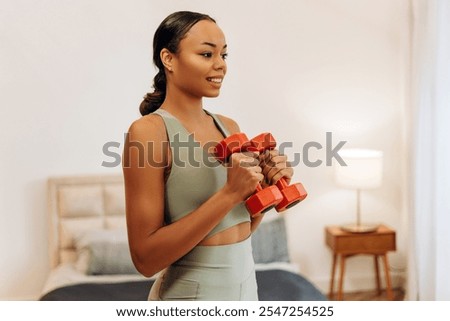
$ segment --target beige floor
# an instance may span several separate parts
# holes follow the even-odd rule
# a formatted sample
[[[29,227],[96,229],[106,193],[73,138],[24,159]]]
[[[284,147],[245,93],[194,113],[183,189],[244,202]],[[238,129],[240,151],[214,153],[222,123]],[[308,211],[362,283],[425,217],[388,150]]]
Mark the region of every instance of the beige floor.
[[[347,293],[344,293],[343,298],[344,301],[382,301],[387,300],[385,291],[381,291],[381,293],[379,293],[375,290],[373,291],[367,291]],[[394,301],[403,301],[405,296],[404,290],[400,288],[398,288],[393,290],[394,294]]]

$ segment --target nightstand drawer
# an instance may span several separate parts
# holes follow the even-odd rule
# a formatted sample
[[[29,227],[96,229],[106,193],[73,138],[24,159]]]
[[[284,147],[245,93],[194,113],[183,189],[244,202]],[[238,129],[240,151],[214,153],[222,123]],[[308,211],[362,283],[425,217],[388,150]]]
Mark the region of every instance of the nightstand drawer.
[[[396,249],[395,232],[384,226],[381,226],[376,232],[359,234],[361,233],[353,233],[345,232],[336,227],[330,227],[327,229],[326,238],[327,245],[336,253],[346,254],[359,253],[361,254],[366,252],[373,253],[378,251],[381,253],[389,251],[395,251]]]
[[[354,252],[361,253],[366,251],[370,252],[377,251],[383,252],[395,250],[395,235],[375,235],[371,236],[367,235],[362,237],[361,236],[343,237],[339,238],[335,240],[335,251],[339,253],[350,253]]]

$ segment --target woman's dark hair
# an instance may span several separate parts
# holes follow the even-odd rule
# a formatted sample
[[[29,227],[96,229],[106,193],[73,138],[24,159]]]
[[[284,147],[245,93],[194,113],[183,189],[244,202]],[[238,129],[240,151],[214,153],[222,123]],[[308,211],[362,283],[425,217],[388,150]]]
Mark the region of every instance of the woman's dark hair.
[[[162,21],[155,33],[153,41],[153,61],[158,69],[158,73],[154,78],[153,84],[154,92],[146,94],[139,108],[141,115],[149,114],[158,109],[165,100],[166,92],[166,79],[165,70],[159,54],[164,47],[173,53],[177,53],[180,41],[182,40],[193,25],[202,20],[209,20],[215,23],[216,21],[208,15],[189,11],[180,11],[171,14]]]

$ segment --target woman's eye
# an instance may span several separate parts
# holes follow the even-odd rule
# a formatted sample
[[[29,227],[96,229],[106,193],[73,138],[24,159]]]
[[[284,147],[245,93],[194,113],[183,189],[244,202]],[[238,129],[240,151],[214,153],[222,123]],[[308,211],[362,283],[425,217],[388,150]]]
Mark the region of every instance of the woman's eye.
[[[200,55],[206,58],[210,58],[213,57],[213,53],[211,52],[204,52],[206,53],[201,53]],[[224,60],[227,59],[228,55],[228,53],[225,53],[220,55]]]

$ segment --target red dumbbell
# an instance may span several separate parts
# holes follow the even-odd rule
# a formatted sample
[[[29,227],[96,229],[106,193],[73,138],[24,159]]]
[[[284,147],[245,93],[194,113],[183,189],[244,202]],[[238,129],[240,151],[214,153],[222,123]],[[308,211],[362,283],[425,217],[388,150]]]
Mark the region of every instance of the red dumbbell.
[[[302,184],[300,183],[296,183],[291,185],[287,184],[287,183],[284,177],[282,177],[275,184],[279,189],[283,195],[283,199],[275,208],[279,213],[297,204],[307,197],[307,193]],[[263,133],[250,140],[252,144],[260,153],[266,150],[273,150],[276,146],[276,142],[273,136],[269,133]]]
[[[245,202],[245,204],[252,217],[255,217],[268,211],[277,205],[283,198],[283,196],[280,191],[276,186],[270,186],[263,189],[258,183],[255,193],[250,196]],[[244,133],[238,133],[230,136],[218,143],[215,147],[214,154],[217,159],[223,163],[227,161],[230,155],[237,152],[256,151],[252,144]]]

